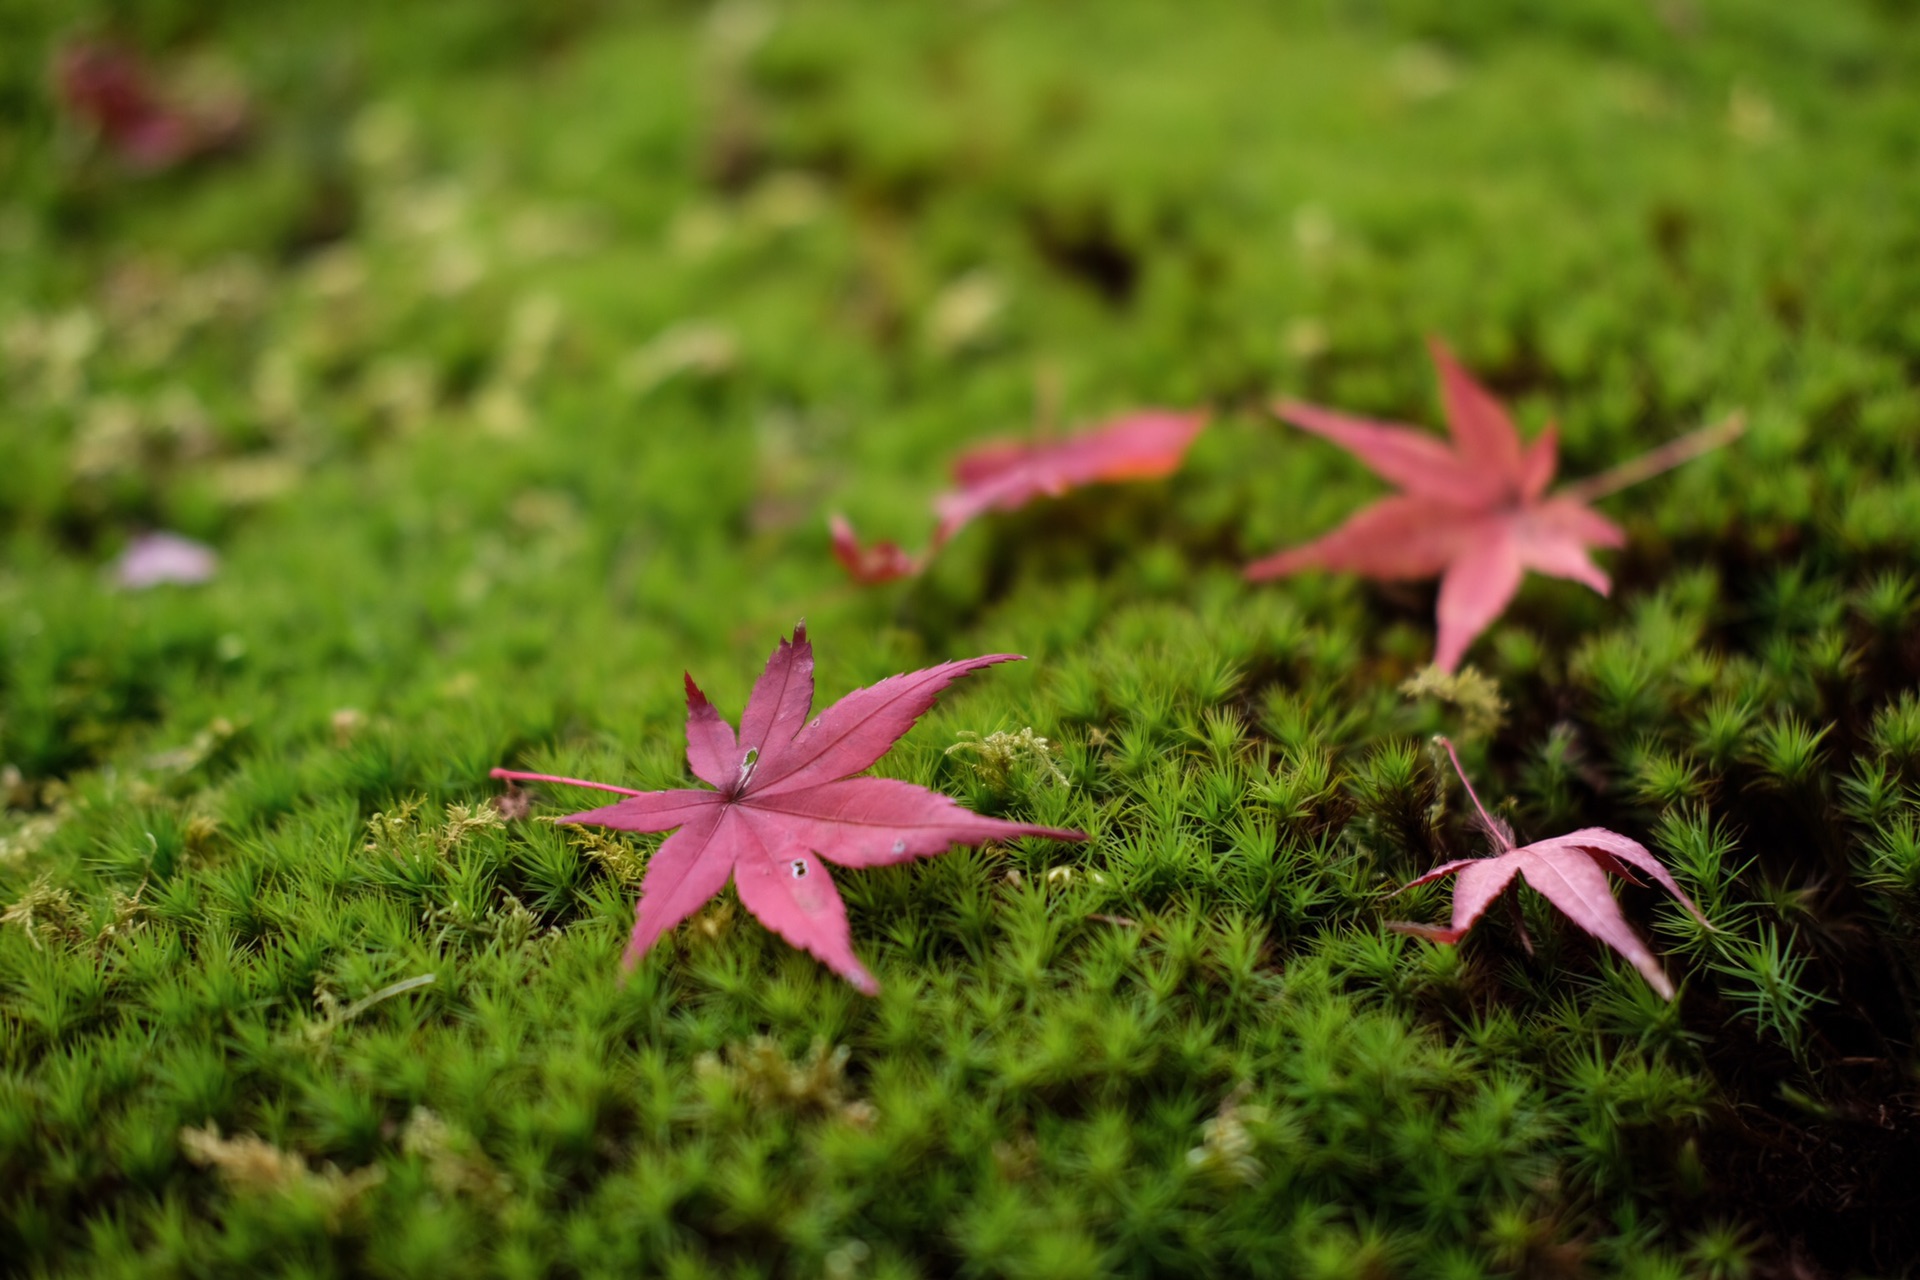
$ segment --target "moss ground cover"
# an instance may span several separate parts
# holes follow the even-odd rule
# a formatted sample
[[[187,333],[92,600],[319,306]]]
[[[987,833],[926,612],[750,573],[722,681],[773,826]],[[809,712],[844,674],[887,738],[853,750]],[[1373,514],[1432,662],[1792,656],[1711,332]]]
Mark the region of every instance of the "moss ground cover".
[[[4,361],[0,600],[0,1270],[18,1274],[1559,1275],[1897,1274],[1920,1255],[1915,1067],[1920,516],[1920,28],[1895,4],[1444,5],[1413,0],[1236,7],[1099,4],[339,5],[284,12],[146,0],[95,19],[188,80],[244,83],[254,108],[245,149],[145,178],[123,172],[52,108],[46,61],[86,14],[26,2],[0,15],[0,361]],[[682,785],[682,669],[732,717],[773,639],[804,617],[820,645],[822,701],[897,670],[981,652],[1031,656],[959,687],[878,766],[1000,816],[1090,832],[1084,846],[1028,840],[837,878],[880,996],[865,999],[721,898],[619,982],[636,881],[656,842],[535,822],[591,798],[543,788],[529,816],[494,807],[493,765],[656,787]],[[1538,577],[1466,657],[1474,672],[1402,688],[1432,654],[1432,591],[1322,577],[1247,585],[1245,562],[1328,529],[1383,489],[1347,456],[1264,413],[1276,393],[1391,419],[1437,422],[1422,335],[1442,333],[1533,430],[1556,418],[1576,478],[1738,408],[1752,423],[1739,445],[1601,504],[1628,532],[1611,599]],[[1445,919],[1445,888],[1392,889],[1478,842],[1431,734],[1453,734],[1484,797],[1528,839],[1603,824],[1657,850],[1718,933],[1649,890],[1622,896],[1681,990],[1675,1003],[1525,896],[1532,956],[1497,912],[1457,949],[1400,937],[1384,921]],[[1092,421],[1142,403],[1211,408],[1215,420],[1171,481],[1090,491],[972,526],[917,581],[857,589],[831,559],[825,514],[912,543],[951,453],[986,436]],[[222,571],[204,587],[115,592],[102,567],[141,528],[177,529],[218,547]]]

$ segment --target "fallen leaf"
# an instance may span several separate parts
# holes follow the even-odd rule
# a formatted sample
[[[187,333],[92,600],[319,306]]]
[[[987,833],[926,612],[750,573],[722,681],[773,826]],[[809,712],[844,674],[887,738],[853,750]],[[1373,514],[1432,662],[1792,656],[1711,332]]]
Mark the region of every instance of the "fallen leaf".
[[[1409,888],[1456,874],[1450,926],[1444,927],[1393,921],[1387,927],[1441,944],[1456,943],[1518,875],[1574,923],[1627,959],[1662,997],[1671,1000],[1675,990],[1660,965],[1623,916],[1606,876],[1610,872],[1639,884],[1635,871],[1643,872],[1678,900],[1703,926],[1712,927],[1663,866],[1642,844],[1609,830],[1595,826],[1516,848],[1510,827],[1487,814],[1462,769],[1452,743],[1440,737],[1476,809],[1482,827],[1499,851],[1494,856],[1450,861],[1403,886]]]
[[[916,557],[894,542],[884,540],[869,544],[861,544],[852,526],[843,514],[835,513],[830,518],[829,526],[834,556],[857,582],[873,585],[919,574],[930,554]]]
[[[1528,447],[1503,405],[1461,368],[1443,343],[1429,344],[1439,372],[1451,444],[1417,428],[1359,418],[1290,400],[1275,407],[1278,416],[1340,445],[1404,492],[1373,503],[1326,536],[1248,565],[1245,576],[1258,581],[1314,568],[1352,571],[1378,580],[1440,578],[1435,665],[1448,674],[1455,671],[1472,642],[1499,617],[1516,593],[1527,570],[1578,581],[1606,596],[1611,581],[1587,554],[1590,547],[1619,547],[1626,541],[1622,529],[1590,508],[1590,502],[1724,443],[1744,429],[1739,417],[1680,439],[1592,480],[1548,495],[1557,464],[1557,433],[1551,425]]]
[[[1206,421],[1206,415],[1151,408],[1131,414],[1097,428],[1051,443],[1000,441],[979,446],[959,456],[952,469],[956,486],[933,500],[937,523],[930,548],[916,556],[889,541],[862,546],[846,518],[836,513],[830,521],[835,556],[854,580],[871,585],[921,573],[933,554],[972,520],[990,511],[1013,511],[1041,497],[1056,497],[1087,485],[1163,478],[1177,470]]]
[[[687,675],[689,767],[712,788],[646,792],[575,779],[494,768],[494,778],[593,787],[630,798],[558,820],[636,832],[673,832],[648,862],[625,962],[630,967],[664,934],[721,891],[731,877],[743,906],[792,945],[805,949],[868,995],[878,984],[853,954],[844,906],[821,859],[854,868],[886,865],[939,854],[955,845],[1030,836],[1082,841],[1084,833],[979,816],[936,792],[899,780],[855,776],[880,759],[954,680],[982,667],[1019,659],[1018,655],[992,654],[895,676],[852,692],[809,721],[813,692],[813,649],[802,627],[776,648],[750,696],[737,735]]]
[[[148,67],[133,51],[105,42],[81,42],[61,50],[55,60],[54,77],[59,100],[65,110],[88,126],[115,155],[137,170],[155,172],[233,143],[245,129],[247,111],[237,95],[220,101],[189,104],[159,90]]]

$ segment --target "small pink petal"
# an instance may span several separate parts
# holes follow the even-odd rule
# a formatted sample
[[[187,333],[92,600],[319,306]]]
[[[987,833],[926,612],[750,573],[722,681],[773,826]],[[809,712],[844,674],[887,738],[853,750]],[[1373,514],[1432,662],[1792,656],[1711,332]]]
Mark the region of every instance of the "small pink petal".
[[[218,557],[211,547],[176,534],[161,532],[137,536],[121,554],[114,568],[115,580],[124,588],[138,590],[164,584],[196,584],[211,581],[218,569]]]

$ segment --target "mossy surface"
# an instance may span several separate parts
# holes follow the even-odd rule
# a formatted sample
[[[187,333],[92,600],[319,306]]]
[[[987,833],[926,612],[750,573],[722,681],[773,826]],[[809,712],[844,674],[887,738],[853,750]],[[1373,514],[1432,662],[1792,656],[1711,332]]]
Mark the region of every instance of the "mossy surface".
[[[0,907],[0,1270],[20,1275],[1698,1275],[1899,1273],[1920,1251],[1913,1068],[1920,923],[1920,598],[1920,29],[1899,5],[1303,3],[1253,8],[1103,4],[327,5],[277,11],[142,0],[110,25],[187,74],[236,74],[257,104],[249,146],[157,177],[128,175],[52,111],[43,68],[82,14],[29,1],[0,17],[0,538]],[[619,981],[637,874],[656,842],[499,819],[494,764],[659,787],[682,780],[682,669],[734,716],[768,649],[801,617],[819,644],[822,699],[909,666],[1003,649],[1032,659],[969,678],[879,766],[992,812],[1090,831],[1085,846],[1030,841],[837,878],[881,996],[866,1000],[721,899]],[[1630,533],[1611,599],[1537,577],[1469,656],[1507,705],[1400,693],[1432,651],[1432,590],[1317,576],[1251,588],[1238,566],[1336,523],[1381,490],[1348,456],[1265,415],[1276,393],[1402,420],[1438,421],[1422,335],[1443,334],[1534,431],[1555,418],[1575,478],[1739,408],[1752,426],[1738,445],[1604,502]],[[1532,955],[1500,912],[1455,950],[1396,936],[1383,921],[1442,919],[1445,888],[1393,889],[1478,842],[1428,737],[1457,735],[1481,792],[1530,839],[1600,823],[1659,850],[1720,932],[1643,889],[1622,896],[1682,989],[1674,1005],[1524,894]],[[950,455],[971,440],[1085,422],[1140,404],[1211,407],[1216,420],[1171,482],[1094,490],[970,527],[916,583],[855,589],[829,557],[825,514],[913,543]],[[205,587],[115,592],[103,566],[143,526],[214,542],[224,566]],[[946,748],[1031,727],[1052,755]],[[536,816],[585,799],[545,788]]]

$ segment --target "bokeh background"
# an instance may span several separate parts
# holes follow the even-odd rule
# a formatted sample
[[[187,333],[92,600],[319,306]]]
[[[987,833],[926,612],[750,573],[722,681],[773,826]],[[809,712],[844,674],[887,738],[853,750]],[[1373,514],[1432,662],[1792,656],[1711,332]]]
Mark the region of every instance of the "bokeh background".
[[[1920,29],[1903,4],[1671,0],[1559,3],[955,3],[6,4],[0,11],[0,904],[0,1271],[24,1274],[818,1274],[1891,1275],[1920,1251],[1913,1086],[1920,734],[1913,621],[1920,540]],[[997,813],[1092,831],[1084,848],[1031,841],[841,878],[859,951],[887,988],[868,1002],[721,899],[622,985],[616,964],[650,841],[567,832],[494,808],[493,765],[677,786],[684,668],[733,716],[773,641],[804,617],[820,647],[822,700],[907,666],[1003,649],[1033,660],[972,679],[880,766]],[[1486,682],[1437,697],[1400,691],[1432,653],[1432,588],[1317,576],[1253,588],[1242,564],[1330,527],[1382,490],[1351,458],[1272,419],[1276,395],[1437,425],[1426,335],[1444,336],[1532,430],[1560,423],[1564,476],[1586,476],[1737,409],[1751,425],[1740,443],[1606,502],[1629,533],[1611,598],[1537,578],[1469,656]],[[1442,918],[1445,890],[1387,895],[1439,859],[1480,851],[1426,737],[1458,735],[1483,793],[1531,838],[1599,823],[1649,843],[1722,927],[1709,935],[1635,888],[1624,901],[1684,989],[1672,1006],[1529,898],[1530,957],[1505,920],[1459,950],[1402,939],[1383,920]],[[1092,489],[971,527],[916,581],[866,589],[831,558],[826,517],[919,546],[953,454],[990,437],[1048,438],[1146,404],[1209,411],[1212,423],[1171,481]],[[157,531],[205,545],[186,582],[129,587],[123,554]],[[950,746],[1028,727],[1049,747],[1002,760]]]

